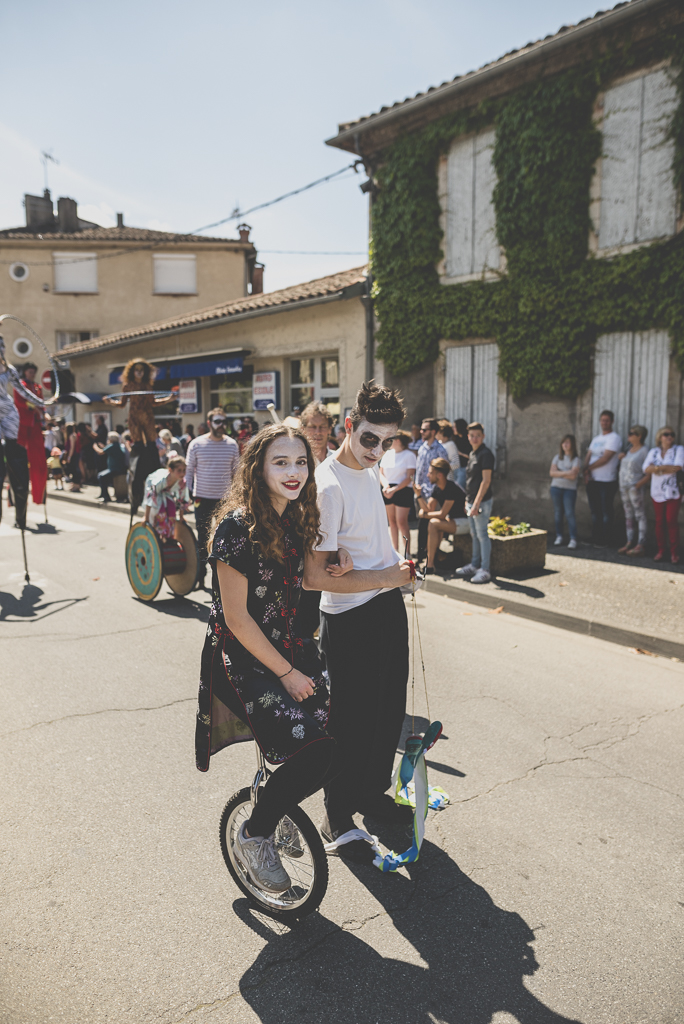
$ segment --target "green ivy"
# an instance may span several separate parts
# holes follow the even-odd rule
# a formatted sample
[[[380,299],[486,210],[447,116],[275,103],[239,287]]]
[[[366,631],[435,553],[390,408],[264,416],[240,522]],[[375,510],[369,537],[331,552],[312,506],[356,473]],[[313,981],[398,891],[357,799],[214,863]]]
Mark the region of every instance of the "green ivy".
[[[684,235],[611,259],[588,258],[590,183],[602,140],[591,118],[597,94],[611,78],[635,66],[631,47],[626,44],[619,51],[596,57],[585,66],[525,87],[500,100],[487,102],[468,112],[444,118],[400,139],[384,153],[376,177],[378,192],[374,202],[371,256],[376,311],[380,322],[378,354],[394,374],[405,374],[437,359],[440,339],[496,338],[500,349],[500,372],[517,398],[534,390],[572,398],[589,387],[591,359],[598,334],[668,328],[680,366],[684,369]],[[498,240],[506,250],[507,270],[495,281],[442,286],[436,268],[442,257],[437,162],[454,138],[495,124],[496,140],[493,158],[498,180],[494,196]],[[684,105],[681,101],[670,130],[675,142],[674,174],[681,193],[684,183]],[[671,56],[677,69],[684,68],[684,36],[675,34],[658,42],[649,59]],[[681,99],[684,90],[684,69],[676,77]]]

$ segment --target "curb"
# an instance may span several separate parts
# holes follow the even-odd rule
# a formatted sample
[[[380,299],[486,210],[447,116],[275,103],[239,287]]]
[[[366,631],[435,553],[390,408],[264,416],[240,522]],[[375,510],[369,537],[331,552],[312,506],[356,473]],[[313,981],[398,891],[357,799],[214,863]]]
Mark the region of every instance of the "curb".
[[[93,499],[87,498],[81,498],[77,499],[62,492],[51,492],[48,492],[48,505],[53,500],[62,501],[76,507],[84,507],[101,509],[103,508],[109,511],[115,511],[125,515],[130,516],[130,506],[126,503],[119,503],[114,501],[104,504]]]
[[[456,600],[488,608],[503,607],[504,612],[552,626],[628,647],[641,648],[659,656],[684,661],[684,644],[657,637],[625,630],[603,623],[547,609],[531,606],[505,598],[492,596],[475,589],[472,595],[470,590],[427,578],[422,585],[427,591]]]

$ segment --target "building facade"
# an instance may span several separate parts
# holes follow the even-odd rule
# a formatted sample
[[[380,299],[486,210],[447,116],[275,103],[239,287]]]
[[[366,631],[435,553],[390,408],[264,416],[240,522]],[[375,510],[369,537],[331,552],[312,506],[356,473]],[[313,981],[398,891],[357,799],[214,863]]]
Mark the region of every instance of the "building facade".
[[[372,193],[373,274],[385,381],[399,384],[408,399],[412,420],[429,413],[483,421],[488,443],[497,451],[497,512],[549,526],[553,522],[547,470],[564,433],[574,433],[584,453],[604,407],[612,408],[624,443],[631,423],[645,424],[651,444],[658,428],[667,422],[683,433],[682,369],[684,365],[684,221],[681,204],[684,169],[683,107],[684,8],[673,0],[631,0],[421,95],[341,127],[328,143],[364,157]],[[578,508],[586,528],[589,513],[582,497]]]
[[[282,417],[314,399],[323,401],[337,419],[350,408],[364,376],[368,352],[367,315],[368,272],[362,267],[274,292],[256,295],[100,337],[71,343],[61,351],[68,358],[78,390],[92,396],[91,405],[75,405],[74,415],[81,420],[107,411],[113,415],[113,425],[125,425],[125,416],[98,400],[105,394],[119,393],[121,369],[130,358],[146,358],[157,368],[155,388],[162,391],[178,386],[178,400],[167,406],[157,406],[157,419],[179,430],[190,422],[196,427],[213,407],[221,406],[230,415],[251,414],[261,423],[272,422],[266,406],[271,400]]]
[[[14,314],[33,327],[51,351],[59,354],[69,346],[144,323],[179,315],[192,309],[246,296],[252,290],[261,291],[262,275],[247,225],[242,225],[237,240],[189,236],[125,226],[120,213],[116,228],[104,228],[79,218],[75,201],[60,197],[55,215],[52,198],[47,190],[43,196],[25,196],[26,226],[0,231],[0,312]],[[9,358],[18,364],[30,358],[42,371],[50,367],[44,352],[19,325],[8,320],[3,327]]]

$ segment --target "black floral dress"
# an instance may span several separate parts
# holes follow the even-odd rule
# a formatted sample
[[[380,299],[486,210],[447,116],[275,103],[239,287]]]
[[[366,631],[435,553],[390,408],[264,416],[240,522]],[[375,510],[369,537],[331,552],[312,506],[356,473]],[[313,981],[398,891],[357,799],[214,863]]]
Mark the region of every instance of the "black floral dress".
[[[217,527],[211,552],[213,598],[205,643],[202,654],[196,729],[196,764],[200,771],[208,771],[210,756],[232,743],[254,737],[270,764],[279,764],[311,743],[325,738],[330,704],[328,688],[316,642],[298,637],[295,625],[303,571],[303,545],[286,512],[282,516],[284,563],[266,559],[249,539],[248,526],[239,510],[229,513]],[[227,626],[224,618],[216,569],[217,560],[225,562],[248,579],[247,610],[276,649],[296,668],[312,678],[315,688],[314,694],[298,704],[288,693],[279,679],[243,647]]]

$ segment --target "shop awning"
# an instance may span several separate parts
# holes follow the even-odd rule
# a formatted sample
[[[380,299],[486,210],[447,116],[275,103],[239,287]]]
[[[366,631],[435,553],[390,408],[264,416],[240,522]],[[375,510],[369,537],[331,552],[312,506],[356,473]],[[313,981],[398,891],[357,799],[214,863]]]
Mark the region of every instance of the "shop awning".
[[[156,381],[168,379],[175,380],[223,375],[241,374],[243,370],[243,356],[229,355],[222,356],[218,355],[195,362],[173,363],[157,363]],[[109,373],[109,385],[120,384],[122,370],[117,368]]]

